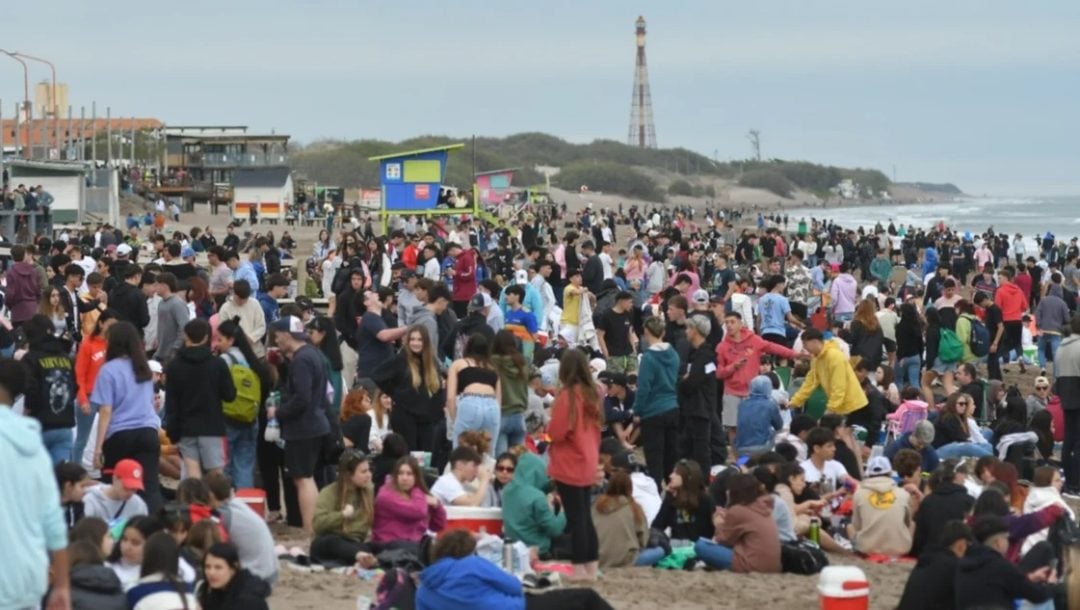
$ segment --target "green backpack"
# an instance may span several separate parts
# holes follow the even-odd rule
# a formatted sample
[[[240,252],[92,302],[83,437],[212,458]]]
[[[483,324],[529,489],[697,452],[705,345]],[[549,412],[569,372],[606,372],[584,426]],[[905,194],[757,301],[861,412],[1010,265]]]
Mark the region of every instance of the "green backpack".
[[[938,356],[942,363],[952,363],[959,362],[963,357],[963,344],[954,331],[947,328],[940,328],[940,334]]]
[[[236,397],[233,401],[223,402],[223,410],[226,418],[235,422],[246,424],[251,424],[256,420],[261,397],[261,382],[255,371],[250,367],[235,361],[227,352],[224,356],[229,366],[230,373],[236,390]]]

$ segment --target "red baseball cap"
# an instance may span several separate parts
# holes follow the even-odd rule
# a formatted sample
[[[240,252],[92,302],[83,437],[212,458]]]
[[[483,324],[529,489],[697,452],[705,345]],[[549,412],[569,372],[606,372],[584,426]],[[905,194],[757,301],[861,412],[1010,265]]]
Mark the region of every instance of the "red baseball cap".
[[[111,474],[115,480],[119,480],[124,487],[129,490],[140,491],[144,491],[143,474],[143,470],[140,463],[132,459],[123,459],[116,464]]]

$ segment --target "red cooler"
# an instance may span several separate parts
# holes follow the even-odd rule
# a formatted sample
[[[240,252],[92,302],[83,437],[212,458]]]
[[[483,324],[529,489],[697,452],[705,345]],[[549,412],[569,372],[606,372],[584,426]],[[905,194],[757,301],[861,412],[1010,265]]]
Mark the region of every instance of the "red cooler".
[[[821,610],[869,610],[869,584],[865,575],[862,570],[854,566],[829,566],[824,568],[820,574],[818,586]]]
[[[503,524],[501,508],[466,507],[446,506],[447,523],[447,529],[463,528],[475,533],[480,533],[482,528],[489,535],[502,536]]]
[[[236,490],[235,497],[246,504],[261,517],[265,518],[266,512],[266,494],[264,490],[255,488],[244,488]]]

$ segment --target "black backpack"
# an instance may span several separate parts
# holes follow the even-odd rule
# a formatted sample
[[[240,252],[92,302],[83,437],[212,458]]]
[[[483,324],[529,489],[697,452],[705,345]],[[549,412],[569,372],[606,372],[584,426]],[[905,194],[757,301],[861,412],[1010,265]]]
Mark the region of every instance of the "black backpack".
[[[823,568],[829,565],[828,557],[819,547],[804,541],[798,542],[781,543],[781,556],[782,572],[806,575],[818,574]]]

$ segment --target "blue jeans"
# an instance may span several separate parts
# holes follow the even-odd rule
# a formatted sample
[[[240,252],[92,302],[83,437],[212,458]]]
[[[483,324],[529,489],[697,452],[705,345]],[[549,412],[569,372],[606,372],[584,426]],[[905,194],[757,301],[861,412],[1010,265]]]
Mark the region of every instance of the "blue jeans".
[[[853,320],[854,312],[845,312],[841,313],[833,313],[833,320],[837,322],[850,322]]]
[[[463,432],[478,430],[488,432],[491,439],[498,439],[501,419],[501,411],[494,396],[470,394],[462,394],[457,397],[457,404],[456,415],[453,423],[452,442],[455,449],[458,444],[458,439]],[[495,446],[493,442],[488,452],[494,457]]]
[[[633,566],[653,566],[665,557],[665,554],[663,548],[657,547],[640,549],[637,559],[636,559]]]
[[[72,428],[57,428],[59,429],[42,430],[42,439],[46,449],[50,456],[54,466],[64,461],[69,461],[72,459],[73,439]]]
[[[236,489],[249,488],[254,487],[254,479],[253,475],[256,458],[256,445],[258,429],[258,422],[253,422],[250,426],[242,427],[226,426],[227,450],[227,457],[225,472],[231,479]]]
[[[85,415],[77,406],[75,410],[75,416],[77,432],[74,443],[73,454],[73,460],[77,463],[81,463],[83,454],[86,446],[89,441],[89,436],[94,419],[98,411],[99,405],[90,402],[90,415]]]
[[[895,366],[895,377],[898,387],[902,390],[908,387],[920,387],[921,383],[920,374],[922,359],[921,355],[914,355],[905,357],[898,360]]]
[[[694,547],[695,552],[697,559],[702,561],[707,565],[714,568],[727,570],[731,569],[733,561],[733,550],[706,538],[699,538]]]
[[[1049,354],[1049,360],[1056,364],[1056,354],[1063,336],[1044,332],[1039,335],[1037,357],[1038,355],[1038,365],[1045,370],[1048,361],[1047,357]]]
[[[944,445],[936,450],[939,458],[944,459],[962,457],[977,457],[993,456],[993,451],[992,446],[988,444],[979,444],[971,442],[955,442]]]
[[[526,433],[525,422],[523,413],[502,415],[495,450],[496,456],[502,454],[510,447],[522,444],[524,441]]]

